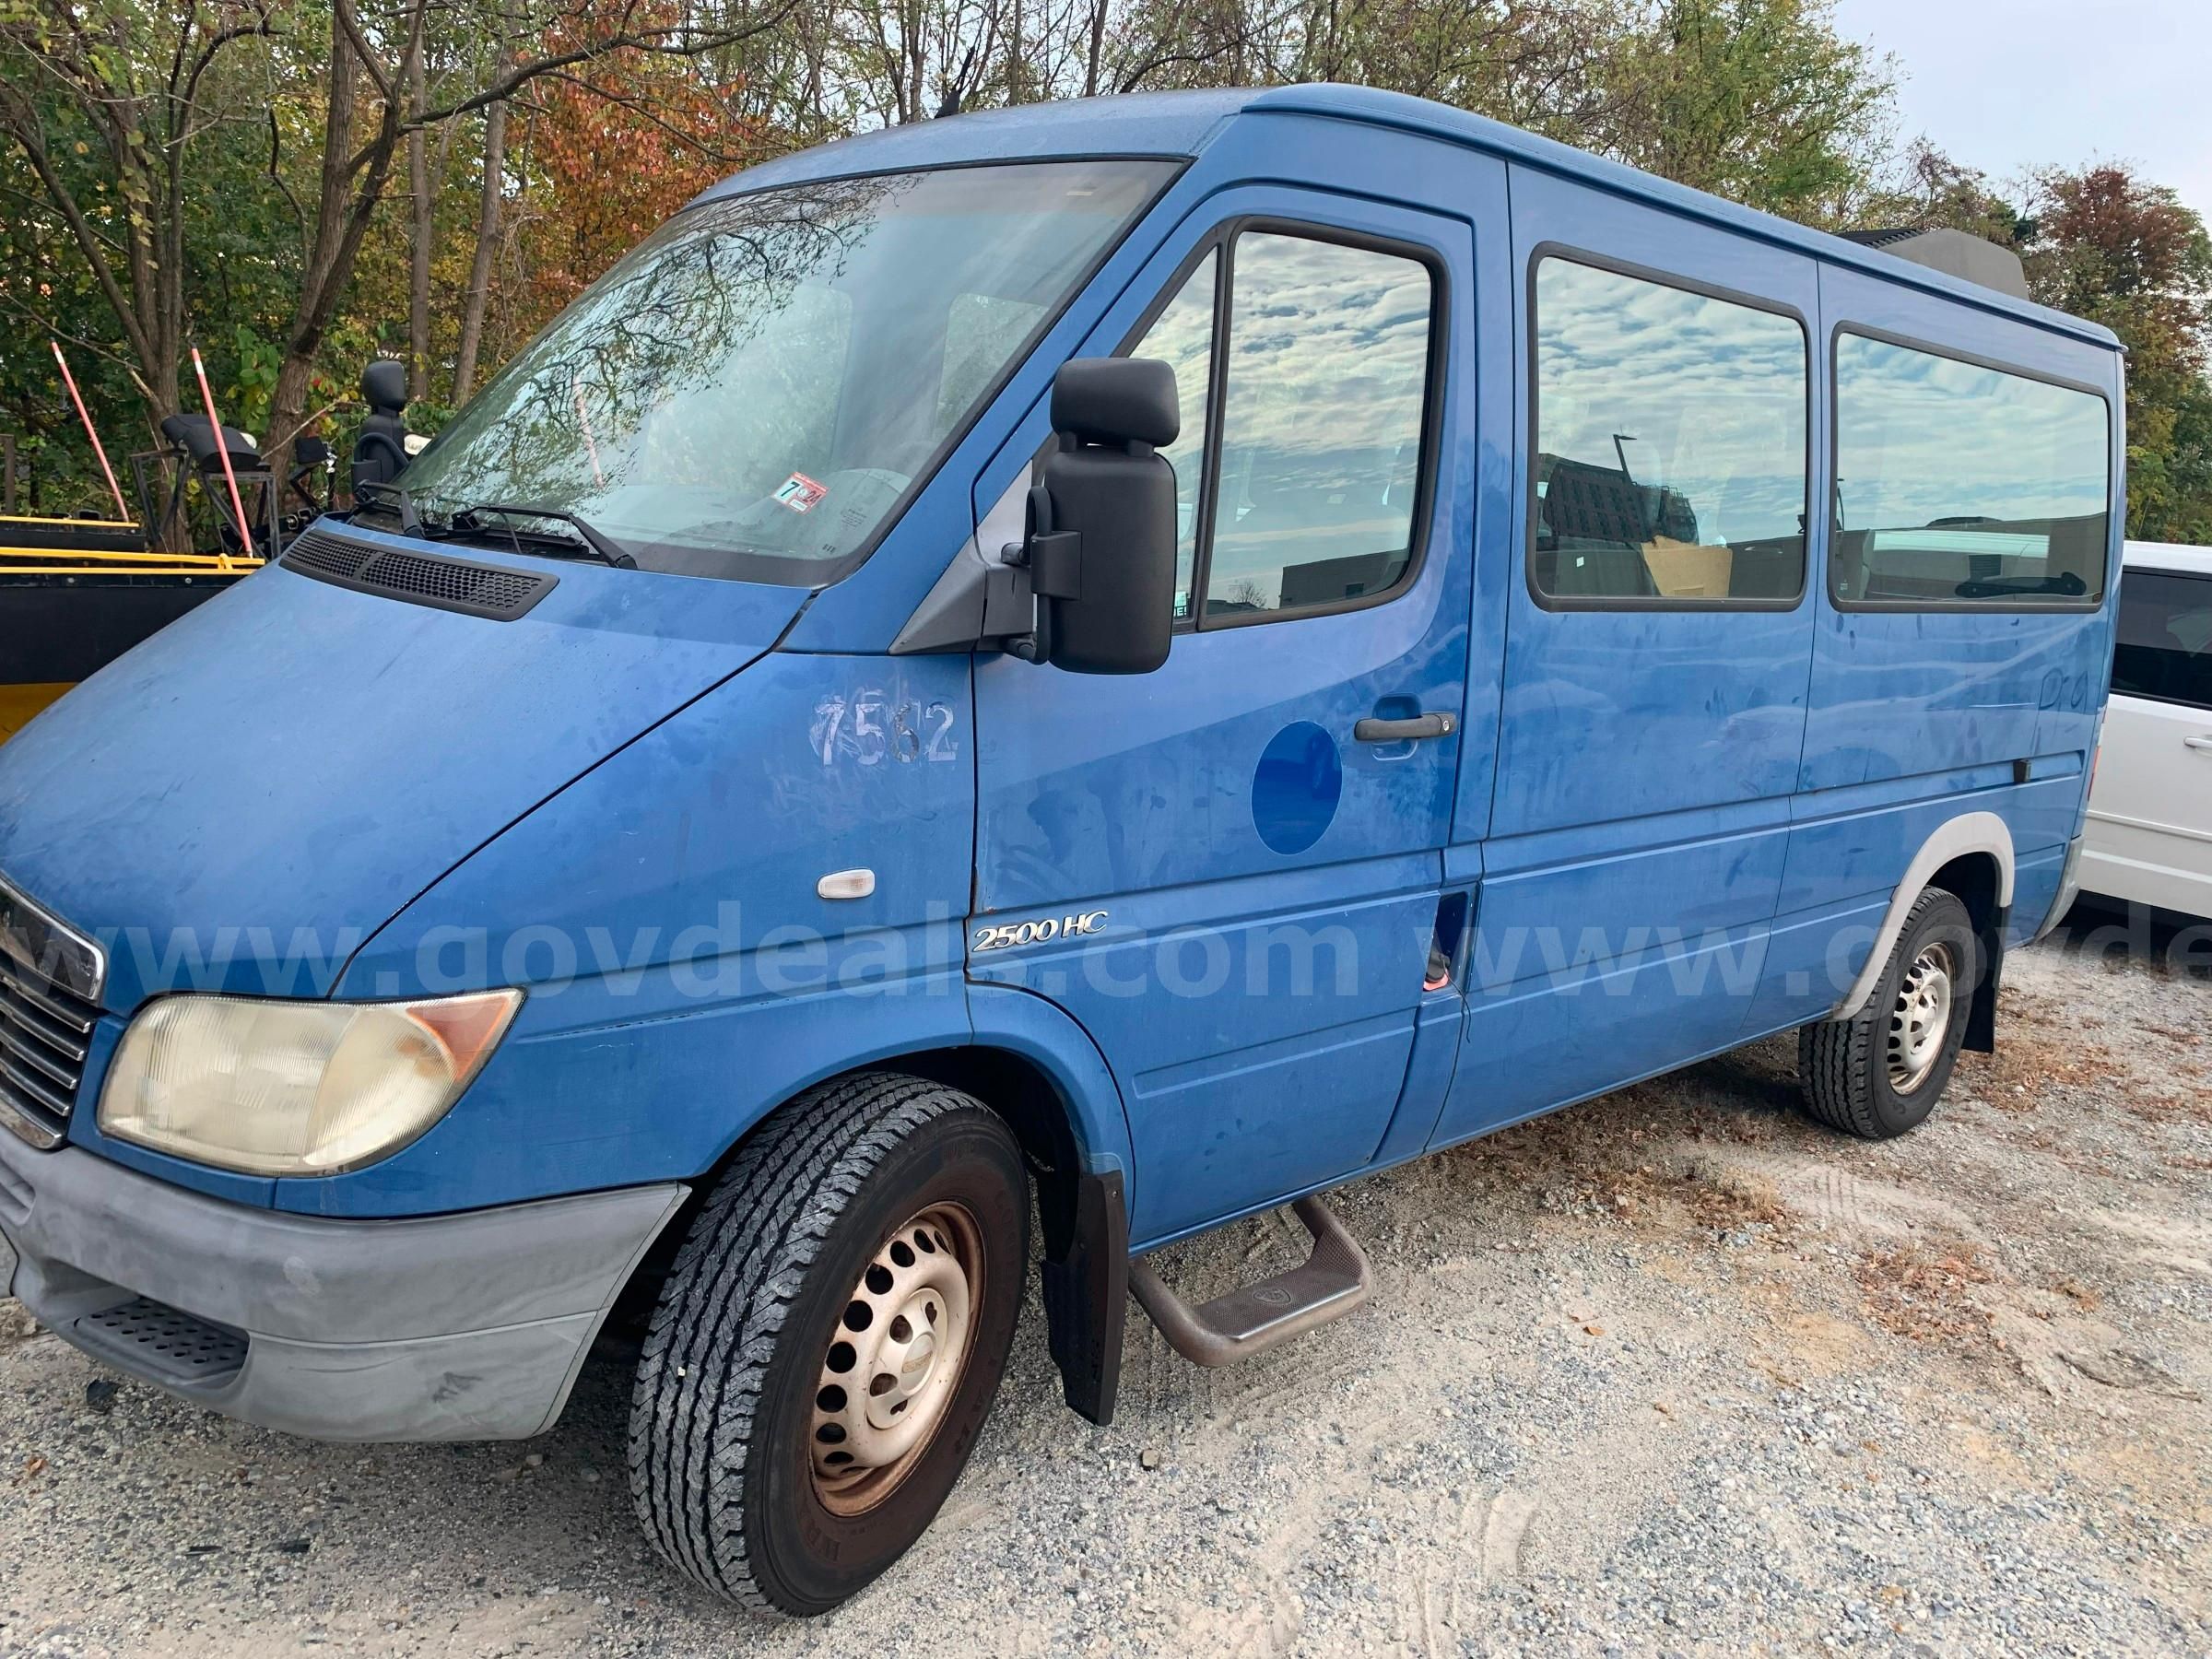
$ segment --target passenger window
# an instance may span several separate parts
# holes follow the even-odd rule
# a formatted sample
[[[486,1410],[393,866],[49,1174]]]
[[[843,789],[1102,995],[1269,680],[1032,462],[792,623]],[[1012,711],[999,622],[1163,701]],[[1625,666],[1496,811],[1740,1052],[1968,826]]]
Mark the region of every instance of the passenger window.
[[[2123,573],[2118,609],[2118,636],[2112,688],[2118,693],[2212,710],[2212,578],[2132,569]]]
[[[1793,317],[1553,256],[1540,261],[1535,277],[1535,443],[1531,568],[1536,592],[1568,606],[1704,606],[1749,601],[1793,602],[1803,593],[1807,481],[1808,347],[1803,326]]]
[[[1830,561],[1830,584],[1837,602],[1918,608],[1968,605],[2095,606],[2103,594],[2108,542],[2109,429],[2106,403],[2094,394],[1871,337],[1843,333],[1836,343],[1836,535]]]
[[[1275,232],[1246,232],[1232,242],[1227,361],[1205,589],[1208,618],[1326,606],[1383,593],[1399,582],[1410,564],[1421,465],[1434,286],[1429,267],[1412,257]]]
[[[1218,253],[1209,253],[1130,352],[1133,356],[1165,359],[1175,370],[1182,419],[1177,441],[1159,452],[1173,467],[1177,488],[1177,558],[1174,614],[1179,620],[1191,616],[1210,385]]]

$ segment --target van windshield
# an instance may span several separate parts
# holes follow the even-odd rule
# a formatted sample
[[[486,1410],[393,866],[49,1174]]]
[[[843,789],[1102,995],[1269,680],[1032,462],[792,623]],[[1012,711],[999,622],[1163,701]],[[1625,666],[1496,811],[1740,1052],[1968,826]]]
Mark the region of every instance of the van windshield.
[[[574,516],[648,571],[813,585],[834,580],[873,540],[1170,175],[1174,163],[1123,160],[1008,164],[808,182],[718,199],[677,216],[582,296],[473,400],[400,478],[429,534],[547,548],[569,537],[559,522],[469,509],[532,507]]]

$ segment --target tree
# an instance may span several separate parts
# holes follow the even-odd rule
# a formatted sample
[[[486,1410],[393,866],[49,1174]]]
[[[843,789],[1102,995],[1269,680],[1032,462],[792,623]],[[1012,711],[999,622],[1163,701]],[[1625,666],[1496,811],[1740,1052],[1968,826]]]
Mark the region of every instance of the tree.
[[[1907,152],[1899,179],[1865,204],[1866,223],[1947,227],[1981,236],[2020,253],[2030,295],[2040,302],[2110,327],[2127,347],[2126,400],[2129,535],[2147,539],[2212,542],[2212,241],[2201,218],[2166,188],[2150,184],[2126,167],[2102,163],[2074,171],[2050,170],[2024,178],[2008,191],[1921,141]]]
[[[212,127],[248,119],[231,100],[211,97],[228,55],[262,48],[276,30],[276,14],[267,0],[204,10],[197,0],[97,0],[82,5],[0,0],[0,130],[13,144],[89,272],[126,346],[154,422],[178,410],[180,369],[186,343],[185,234],[189,213],[188,159]]]
[[[2075,172],[2047,171],[2036,177],[2035,230],[2025,255],[2031,288],[2040,300],[2111,327],[2127,348],[2129,535],[2147,539],[2212,542],[2212,394],[2206,378],[2212,341],[2212,241],[2202,219],[2168,188],[2148,183],[2124,166],[2101,163]]]
[[[1838,34],[1826,0],[1665,0],[1606,52],[1595,73],[1609,93],[1597,135],[1604,149],[1636,166],[1758,208],[1814,223],[1837,223],[1888,147],[1894,88],[1888,63]]]
[[[699,188],[742,165],[832,136],[972,109],[1135,90],[1337,79],[1437,98],[1814,224],[1951,224],[2019,249],[2039,296],[2110,323],[2130,343],[2134,525],[2212,538],[2212,394],[2206,391],[2204,231],[2171,197],[2121,169],[2048,176],[2001,188],[1922,143],[1893,156],[1891,65],[1842,36],[1821,0],[0,0],[0,316],[69,342],[96,411],[141,397],[153,418],[195,402],[179,367],[197,336],[226,409],[280,441],[347,393],[367,355],[404,353],[416,395],[463,398],[557,310]],[[94,477],[41,353],[0,353],[0,420],[17,430],[59,500]]]
[[[1997,192],[1984,174],[1954,160],[1922,138],[1909,147],[1902,163],[1902,180],[1885,190],[1877,192],[1861,205],[1858,218],[1867,227],[1902,226],[1956,229],[2018,251],[2035,237],[2037,227],[2014,203]]]

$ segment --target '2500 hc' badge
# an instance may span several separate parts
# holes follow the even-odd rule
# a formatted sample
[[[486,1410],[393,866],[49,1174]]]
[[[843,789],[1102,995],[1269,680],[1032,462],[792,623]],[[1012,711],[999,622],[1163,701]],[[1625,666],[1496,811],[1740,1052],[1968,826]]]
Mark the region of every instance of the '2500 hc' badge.
[[[1053,918],[1033,919],[1011,924],[989,925],[977,929],[972,947],[975,953],[1096,934],[1103,928],[1109,912],[1103,909]]]

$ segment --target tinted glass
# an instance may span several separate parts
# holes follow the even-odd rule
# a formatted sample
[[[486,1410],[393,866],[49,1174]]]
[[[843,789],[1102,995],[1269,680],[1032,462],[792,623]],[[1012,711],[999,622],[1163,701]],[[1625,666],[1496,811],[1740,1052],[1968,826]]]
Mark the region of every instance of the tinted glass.
[[[2121,582],[2112,688],[2115,692],[2212,710],[2212,577],[2168,573],[2136,569],[2124,571]]]
[[[476,397],[402,478],[435,531],[469,505],[518,502],[579,512],[653,571],[809,583],[867,544],[1082,277],[1166,181],[1171,162],[1087,161],[1006,165],[812,182],[728,197],[680,214],[595,284]]]
[[[1218,254],[1207,254],[1130,352],[1131,356],[1166,359],[1175,371],[1182,418],[1178,440],[1159,453],[1170,462],[1176,477],[1178,526],[1175,615],[1179,619],[1190,616],[1205,452]]]
[[[1836,345],[1837,477],[1831,586],[1844,602],[1957,605],[2093,604],[2102,596],[2107,553],[2108,433],[2106,405],[2090,394],[1848,333]]]
[[[1420,464],[1433,290],[1430,269],[1410,257],[1277,233],[1241,234],[1233,243],[1227,361],[1206,594],[1209,617],[1309,608],[1382,593],[1396,582],[1408,566]]]
[[[1691,604],[1794,599],[1803,591],[1807,464],[1808,345],[1799,323],[1786,316],[1570,261],[1549,257],[1539,264],[1535,287],[1536,446],[1533,571],[1537,591],[1563,600]]]

